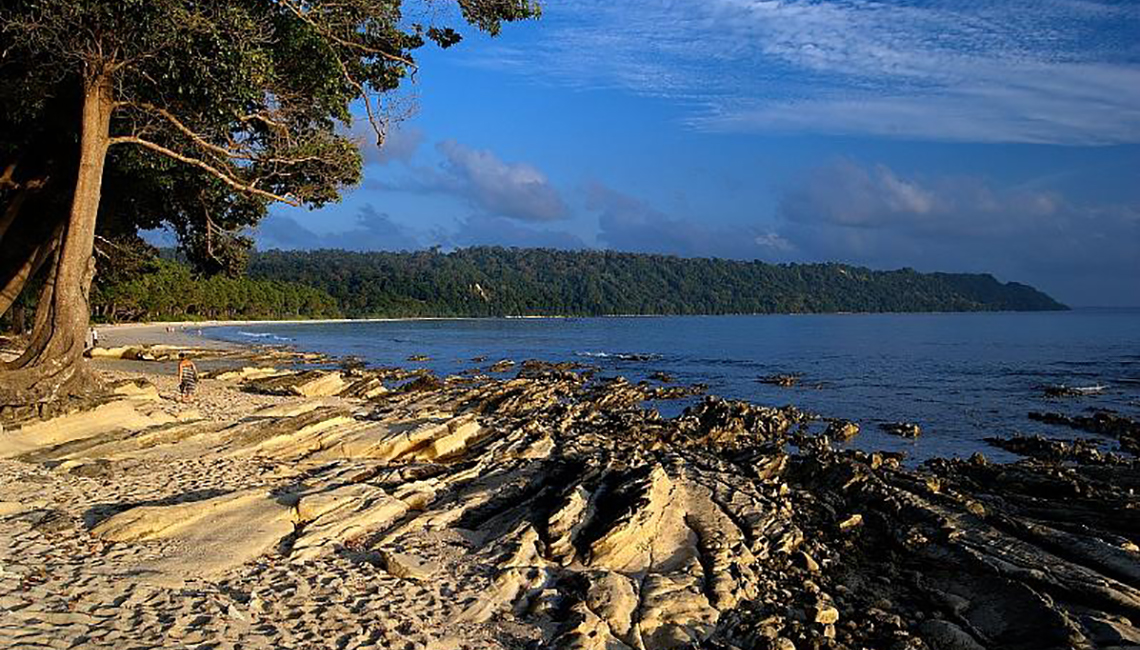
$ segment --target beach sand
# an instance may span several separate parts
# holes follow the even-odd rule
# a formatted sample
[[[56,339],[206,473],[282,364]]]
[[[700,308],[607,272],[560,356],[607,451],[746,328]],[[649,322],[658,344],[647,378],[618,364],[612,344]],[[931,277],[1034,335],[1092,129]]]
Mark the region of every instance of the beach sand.
[[[425,539],[421,559],[445,566],[429,581],[401,579],[372,563],[333,553],[302,563],[289,560],[277,547],[294,532],[294,511],[285,504],[247,516],[206,516],[186,536],[119,544],[92,534],[93,526],[115,513],[139,507],[201,502],[220,495],[253,493],[258,506],[274,503],[261,495],[295,486],[304,470],[259,454],[220,454],[211,433],[270,408],[305,410],[331,401],[253,394],[218,380],[204,379],[192,404],[179,401],[173,363],[98,359],[92,364],[106,381],[142,379],[157,387],[157,394],[106,406],[21,436],[10,431],[0,435],[0,585],[0,648],[517,648],[512,639],[535,637],[534,631],[455,626],[451,618],[486,586],[488,576],[470,566],[455,571],[454,538]],[[111,443],[93,454],[75,453],[77,460],[10,458],[58,442],[142,431],[208,439],[203,443],[158,445],[157,449]],[[101,346],[162,345],[233,350],[236,346],[198,337],[194,329],[167,331],[165,324],[99,327]]]
[[[1075,647],[1116,648],[1140,646],[1140,510],[1137,460],[1048,442],[1033,443],[1053,460],[998,466],[980,457],[909,471],[892,455],[834,450],[825,435],[805,433],[813,418],[792,407],[770,408],[707,397],[673,420],[640,404],[693,395],[689,388],[588,379],[588,367],[525,362],[494,379],[491,371],[441,379],[399,370],[343,371],[298,355],[222,344],[162,324],[101,328],[101,345],[213,346],[199,365],[211,368],[192,403],[180,402],[169,349],[156,361],[97,358],[91,363],[115,395],[86,410],[0,432],[0,648],[331,648],[664,650],[709,642],[720,648],[890,648],[900,650]]]
[[[94,326],[99,336],[99,346],[109,348],[133,345],[165,345],[181,347],[192,347],[210,349],[238,349],[239,345],[212,339],[198,333],[213,325],[196,323],[187,323],[163,324],[123,324]],[[213,326],[229,323],[214,323]]]

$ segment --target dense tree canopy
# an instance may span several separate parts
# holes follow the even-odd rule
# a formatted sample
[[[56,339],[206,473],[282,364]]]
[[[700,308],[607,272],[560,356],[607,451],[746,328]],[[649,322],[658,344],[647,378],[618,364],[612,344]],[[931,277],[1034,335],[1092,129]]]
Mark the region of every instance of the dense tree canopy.
[[[235,277],[222,274],[206,275],[196,274],[184,264],[157,259],[147,262],[128,276],[121,276],[115,281],[106,281],[101,277],[92,290],[92,309],[94,319],[101,322],[211,320],[235,320],[336,318],[341,315],[335,299],[322,290],[298,283]]]
[[[1027,285],[1000,282],[988,274],[917,273],[913,270],[879,271],[839,264],[775,264],[598,251],[561,251],[540,249],[469,248],[446,254],[430,251],[411,253],[355,253],[343,251],[273,252],[254,254],[249,269],[251,277],[302,283],[322,289],[337,299],[341,311],[349,317],[430,316],[721,314],[779,313],[1021,310],[1065,309],[1063,305]]]
[[[456,27],[465,22],[495,34],[503,22],[537,16],[539,7],[530,0],[456,0],[457,12],[437,3],[385,0],[7,0],[0,11],[0,314],[5,313],[28,287],[37,287],[35,328],[24,356],[7,364],[0,402],[52,398],[74,379],[88,312],[95,242],[129,239],[140,229],[168,223],[199,268],[232,272],[241,266],[248,241],[234,233],[262,217],[271,201],[313,207],[337,200],[342,190],[360,180],[360,153],[349,134],[354,106],[360,106],[380,141],[388,131],[386,96],[416,71],[415,51],[431,41],[447,48],[461,39]]]

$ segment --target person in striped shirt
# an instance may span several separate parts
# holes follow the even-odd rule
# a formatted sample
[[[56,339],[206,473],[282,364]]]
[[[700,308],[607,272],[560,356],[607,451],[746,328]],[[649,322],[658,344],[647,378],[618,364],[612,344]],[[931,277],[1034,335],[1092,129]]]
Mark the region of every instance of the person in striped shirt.
[[[181,353],[178,368],[178,375],[181,398],[182,402],[188,402],[192,400],[198,381],[198,372],[196,366],[188,357],[185,353]]]

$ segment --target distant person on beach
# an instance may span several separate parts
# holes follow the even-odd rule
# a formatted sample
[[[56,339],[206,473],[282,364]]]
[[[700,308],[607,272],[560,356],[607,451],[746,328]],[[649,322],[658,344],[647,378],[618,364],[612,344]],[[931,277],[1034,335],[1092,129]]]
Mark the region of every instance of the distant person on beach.
[[[183,353],[180,357],[180,361],[178,367],[178,375],[181,398],[182,402],[187,402],[191,401],[198,382],[198,372],[194,363]]]
[[[91,329],[91,333],[92,347],[98,347],[99,343],[99,336],[98,332],[96,328],[92,327]]]

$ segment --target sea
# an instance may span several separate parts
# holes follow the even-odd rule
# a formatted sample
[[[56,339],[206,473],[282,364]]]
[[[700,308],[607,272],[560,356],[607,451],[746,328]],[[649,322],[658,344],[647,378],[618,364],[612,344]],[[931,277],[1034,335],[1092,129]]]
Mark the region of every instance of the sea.
[[[599,378],[622,376],[636,382],[663,371],[681,384],[705,383],[710,394],[774,406],[790,404],[825,417],[850,419],[860,424],[863,432],[847,445],[861,449],[903,452],[909,465],[935,457],[967,457],[978,451],[997,463],[1017,458],[986,443],[985,438],[1039,433],[1051,437],[1098,439],[1106,451],[1116,449],[1109,439],[1028,420],[1029,411],[1048,411],[1076,415],[1091,409],[1110,409],[1133,418],[1140,417],[1140,309],[1079,309],[1065,312],[998,313],[870,314],[643,317],[462,319],[242,325],[207,329],[207,336],[235,342],[287,345],[340,357],[350,355],[376,366],[426,367],[443,376],[505,360],[573,361],[597,367]],[[919,423],[924,433],[914,441],[881,432],[879,424],[900,421]],[[1045,386],[1104,387],[1087,397],[1047,398]],[[789,388],[762,383],[762,378],[784,373],[800,375],[799,385]],[[692,402],[682,401],[649,405],[672,417]],[[429,357],[428,361],[410,361],[416,354]]]

